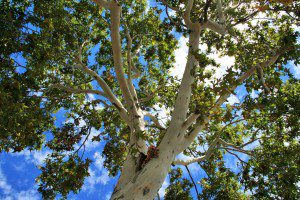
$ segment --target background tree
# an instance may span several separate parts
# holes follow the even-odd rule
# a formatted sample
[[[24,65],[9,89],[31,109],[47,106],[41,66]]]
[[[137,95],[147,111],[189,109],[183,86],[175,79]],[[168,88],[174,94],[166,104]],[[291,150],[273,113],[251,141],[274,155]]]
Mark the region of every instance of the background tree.
[[[299,110],[300,91],[299,82],[288,69],[288,61],[299,64],[299,33],[295,29],[299,23],[299,1],[266,1],[188,0],[184,1],[160,0],[148,9],[146,0],[105,1],[101,0],[8,1],[2,0],[0,21],[2,29],[0,37],[1,58],[0,79],[0,151],[17,152],[27,149],[34,150],[49,148],[52,152],[45,161],[38,178],[39,190],[45,199],[52,199],[59,194],[66,198],[70,191],[78,192],[82,186],[91,160],[84,156],[85,143],[90,136],[92,127],[100,132],[91,139],[95,142],[105,141],[106,145],[103,151],[105,166],[112,176],[121,175],[110,199],[154,199],[172,165],[176,168],[170,173],[172,181],[167,191],[166,199],[175,199],[182,195],[187,199],[191,198],[189,193],[192,187],[199,187],[185,179],[180,179],[182,173],[177,167],[197,163],[208,175],[200,181],[201,190],[198,198],[240,199],[250,197],[299,199]],[[169,75],[175,60],[174,52],[178,45],[178,38],[181,34],[189,39],[187,60],[182,79]],[[223,77],[216,77],[215,73],[222,67],[211,54],[234,57],[235,63],[227,68]],[[236,174],[224,166],[225,156],[230,154],[240,160],[240,171]],[[246,92],[241,102],[233,105],[225,103],[229,97],[236,94],[237,86]],[[66,111],[67,121],[61,126],[56,126],[53,114],[62,108]],[[159,118],[159,107],[171,111],[164,125]],[[193,157],[190,161],[175,158],[181,153]],[[15,55],[21,55],[25,62],[19,64],[15,59]],[[250,190],[252,194],[243,194],[242,189]],[[86,98],[91,93],[97,98]],[[258,93],[256,97],[251,96],[252,91]],[[247,159],[242,161],[241,155],[245,155]]]

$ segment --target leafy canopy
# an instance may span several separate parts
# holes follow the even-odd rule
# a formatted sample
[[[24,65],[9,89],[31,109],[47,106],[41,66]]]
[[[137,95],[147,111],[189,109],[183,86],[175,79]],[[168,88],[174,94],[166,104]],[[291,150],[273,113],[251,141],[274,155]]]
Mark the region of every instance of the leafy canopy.
[[[200,148],[212,145],[216,138],[222,140],[213,151],[211,158],[197,163],[207,174],[203,177],[197,177],[199,184],[195,185],[187,178],[182,178],[182,169],[175,167],[170,172],[170,180],[165,199],[191,199],[191,190],[196,187],[201,187],[199,199],[244,199],[248,198],[267,199],[277,198],[290,199],[299,199],[299,155],[300,83],[290,71],[290,65],[299,65],[299,33],[297,29],[300,17],[298,1],[247,1],[222,1],[224,20],[219,19],[217,1],[195,0],[191,15],[191,20],[203,23],[209,20],[218,21],[226,27],[226,34],[221,34],[213,28],[202,30],[200,34],[201,51],[191,52],[200,65],[190,72],[195,79],[192,85],[192,94],[188,114],[201,114],[197,122],[215,105],[219,97],[227,93],[240,96],[241,102],[234,104],[223,104],[212,112],[210,119],[196,139],[183,153],[188,156],[195,157],[206,155]],[[19,152],[26,149],[33,150],[50,149],[52,153],[46,159],[41,169],[41,174],[38,178],[39,190],[45,199],[53,199],[59,194],[66,198],[70,191],[77,193],[82,186],[91,161],[83,155],[86,140],[104,143],[103,155],[105,159],[104,165],[109,171],[111,176],[117,176],[129,151],[130,127],[120,116],[120,106],[112,102],[106,91],[93,74],[80,69],[86,67],[102,78],[121,104],[125,103],[114,66],[111,39],[111,25],[110,11],[89,0],[72,1],[68,0],[39,1],[23,0],[2,0],[0,4],[0,50],[0,152]],[[178,88],[180,84],[180,78],[170,75],[176,59],[174,52],[178,47],[178,37],[187,37],[191,32],[183,22],[182,18],[186,1],[152,1],[150,9],[146,0],[126,0],[118,2],[122,8],[121,26],[120,24],[122,67],[128,80],[133,79],[133,83],[140,108],[158,117],[161,109],[173,111]],[[146,119],[146,131],[137,134],[149,144],[158,145],[167,131]],[[262,69],[257,68],[254,74],[241,82],[239,78],[251,67],[260,65],[279,53],[275,62]],[[225,67],[216,60],[213,54],[232,57],[235,61],[232,66],[227,66],[222,78],[215,74]],[[225,166],[226,156],[236,157],[239,161],[239,170],[235,173],[229,168]],[[67,121],[57,127],[54,113],[64,109]],[[243,92],[242,96],[235,90],[238,85]],[[97,131],[97,135],[91,136],[91,130]],[[252,192],[246,195],[241,188]],[[166,127],[170,123],[169,118],[165,122]],[[240,159],[241,155],[246,155],[246,159]],[[172,7],[178,8],[171,14]],[[242,150],[234,147],[247,147]],[[194,130],[192,125],[188,131]]]

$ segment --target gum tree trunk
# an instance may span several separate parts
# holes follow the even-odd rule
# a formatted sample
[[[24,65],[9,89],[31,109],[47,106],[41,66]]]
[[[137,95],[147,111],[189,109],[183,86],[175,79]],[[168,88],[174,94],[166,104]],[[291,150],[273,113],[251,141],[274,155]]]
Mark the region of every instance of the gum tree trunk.
[[[123,199],[124,200],[145,200],[154,199],[162,185],[168,173],[170,167],[176,156],[185,149],[184,148],[186,138],[184,137],[185,131],[182,125],[185,121],[191,94],[191,85],[194,80],[194,78],[191,72],[198,64],[192,53],[198,50],[199,38],[199,33],[200,29],[197,29],[191,33],[189,42],[190,44],[190,48],[181,86],[180,86],[175,106],[170,125],[158,148],[159,150],[159,154],[157,158],[152,158],[142,169],[138,171],[138,163],[133,155],[129,154],[128,155],[124,164],[121,175],[112,195],[111,200]],[[141,127],[136,127],[137,129],[141,129]]]

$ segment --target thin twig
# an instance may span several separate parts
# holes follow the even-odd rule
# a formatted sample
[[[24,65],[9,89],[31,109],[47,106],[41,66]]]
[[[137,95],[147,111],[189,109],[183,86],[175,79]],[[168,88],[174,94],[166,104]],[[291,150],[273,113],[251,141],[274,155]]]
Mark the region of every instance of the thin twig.
[[[198,191],[197,186],[192,176],[188,167],[189,166],[185,166],[186,169],[189,175],[190,179],[191,179],[195,189],[197,195],[197,199],[200,200],[199,196],[199,192]]]
[[[86,137],[84,141],[80,146],[73,154],[73,155],[77,153],[78,153],[78,152],[82,147],[83,146],[84,146],[89,137],[91,133],[91,127],[89,127],[89,131],[87,136]]]

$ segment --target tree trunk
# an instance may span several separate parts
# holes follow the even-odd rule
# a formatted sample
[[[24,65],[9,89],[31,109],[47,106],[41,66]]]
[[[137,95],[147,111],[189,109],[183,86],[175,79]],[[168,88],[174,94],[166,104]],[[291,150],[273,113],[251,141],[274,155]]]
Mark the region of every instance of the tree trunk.
[[[167,175],[172,162],[174,161],[175,156],[182,151],[182,144],[184,144],[184,129],[182,128],[182,124],[186,118],[191,92],[191,85],[193,82],[194,78],[191,72],[197,65],[197,62],[191,52],[197,52],[199,43],[199,33],[200,29],[192,32],[190,36],[190,49],[188,59],[179,93],[177,99],[174,112],[172,116],[172,121],[168,130],[159,147],[159,155],[157,158],[153,158],[140,170],[138,170],[138,164],[135,157],[129,153],[123,166],[121,175],[115,188],[111,198],[113,200],[121,199],[124,200],[150,200],[154,199],[156,195]],[[134,124],[135,125],[132,130],[144,130],[143,123],[136,120]]]
[[[136,171],[134,177],[131,177],[127,183],[122,185],[118,184],[114,191],[112,195],[111,200],[115,200],[119,199],[126,200],[150,200],[154,199],[157,193],[164,181],[168,173],[171,164],[175,157],[175,153],[170,152],[166,152],[158,155],[160,157],[151,159],[140,171]],[[121,180],[123,175],[127,174],[122,174],[120,178]]]

